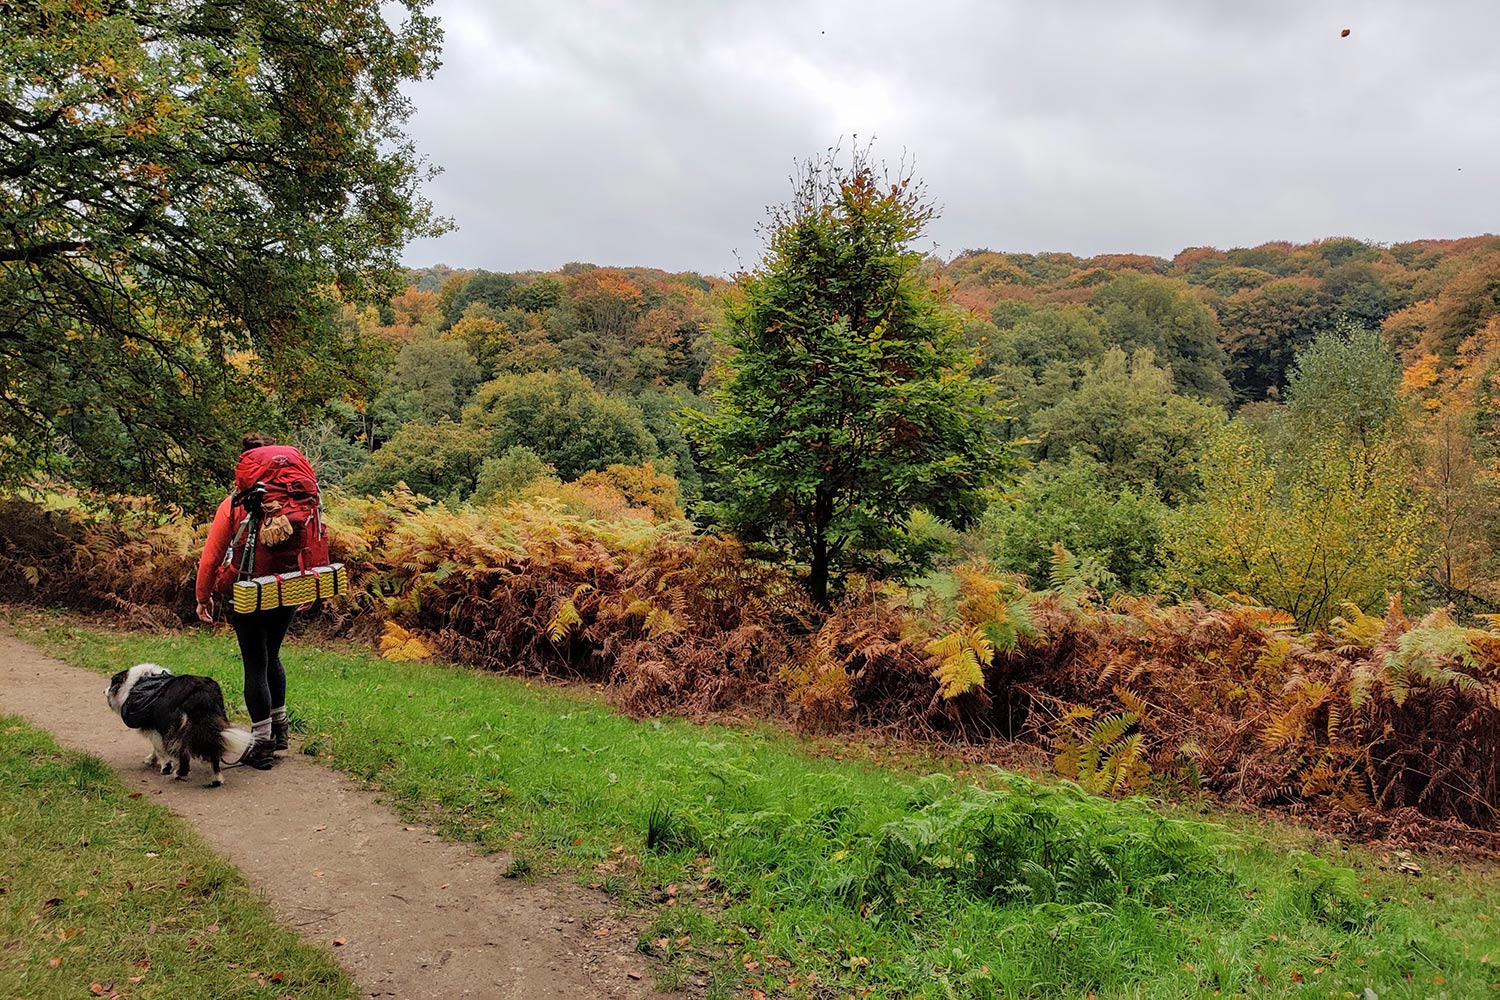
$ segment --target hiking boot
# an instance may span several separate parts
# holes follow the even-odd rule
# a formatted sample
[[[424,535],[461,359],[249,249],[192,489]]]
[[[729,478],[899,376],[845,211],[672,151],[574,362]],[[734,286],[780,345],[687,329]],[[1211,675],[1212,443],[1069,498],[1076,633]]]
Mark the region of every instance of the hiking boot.
[[[274,748],[272,742],[256,741],[236,763],[229,766],[247,766],[262,770],[268,770],[276,764],[277,759],[274,755]]]
[[[272,747],[274,751],[289,751],[289,726],[286,720],[280,720],[272,719]]]

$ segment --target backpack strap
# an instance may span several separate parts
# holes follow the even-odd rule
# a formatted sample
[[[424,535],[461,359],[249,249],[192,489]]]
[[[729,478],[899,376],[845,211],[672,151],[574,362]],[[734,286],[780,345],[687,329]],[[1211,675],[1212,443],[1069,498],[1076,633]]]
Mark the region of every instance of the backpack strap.
[[[225,551],[221,566],[227,568],[233,565],[235,549],[246,536],[249,525],[250,514],[246,510],[246,517],[242,519],[235,533]],[[231,501],[231,513],[238,504],[237,491]]]

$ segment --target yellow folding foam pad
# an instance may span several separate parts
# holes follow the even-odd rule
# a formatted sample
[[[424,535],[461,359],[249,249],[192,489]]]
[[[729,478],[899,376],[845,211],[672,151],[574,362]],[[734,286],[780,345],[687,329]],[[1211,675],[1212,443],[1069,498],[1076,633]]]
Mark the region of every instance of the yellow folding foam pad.
[[[236,612],[248,613],[288,606],[297,606],[344,594],[348,589],[348,573],[342,562],[301,571],[269,575],[236,582],[233,587],[233,607]]]

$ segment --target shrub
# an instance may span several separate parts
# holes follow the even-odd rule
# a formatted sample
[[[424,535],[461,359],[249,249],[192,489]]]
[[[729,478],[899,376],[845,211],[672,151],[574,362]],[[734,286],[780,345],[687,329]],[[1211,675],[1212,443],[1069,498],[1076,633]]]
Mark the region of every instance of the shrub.
[[[1015,495],[992,503],[974,532],[982,552],[1001,570],[1023,574],[1035,581],[1047,580],[1054,544],[1060,544],[1077,555],[1097,560],[1117,579],[1119,588],[1137,593],[1148,589],[1158,569],[1163,526],[1168,510],[1153,487],[1112,486],[1102,465],[1076,452],[1065,465],[1045,465],[1029,472],[1016,487]]]

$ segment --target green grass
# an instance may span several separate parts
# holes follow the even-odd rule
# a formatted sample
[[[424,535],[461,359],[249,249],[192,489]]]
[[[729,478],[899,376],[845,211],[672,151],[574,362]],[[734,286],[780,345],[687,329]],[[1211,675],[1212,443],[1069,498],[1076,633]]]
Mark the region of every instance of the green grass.
[[[678,720],[630,721],[585,695],[439,665],[392,664],[350,647],[319,649],[294,641],[288,653],[290,704],[309,751],[385,791],[408,815],[432,820],[446,835],[514,852],[513,875],[563,871],[645,909],[641,947],[665,958],[664,986],[709,967],[712,996],[745,996],[749,987],[788,997],[1006,997],[1363,996],[1367,986],[1381,998],[1500,996],[1500,880],[1492,867],[1450,865],[1428,858],[1422,878],[1398,874],[1374,856],[1268,825],[1263,834],[1086,795],[1071,785],[1038,783],[998,772],[964,777],[813,757],[801,742],[769,730],[695,726]],[[27,627],[27,637],[82,665],[107,673],[142,659],[216,676],[236,699],[240,670],[232,637],[105,634],[52,619]]]
[[[96,758],[60,750],[50,737],[15,718],[0,716],[0,997],[55,998],[91,996],[96,983],[104,996],[177,1000],[184,998],[353,998],[360,993],[329,955],[301,942],[275,918],[232,866],[216,857],[170,813],[128,792],[110,769]]]

